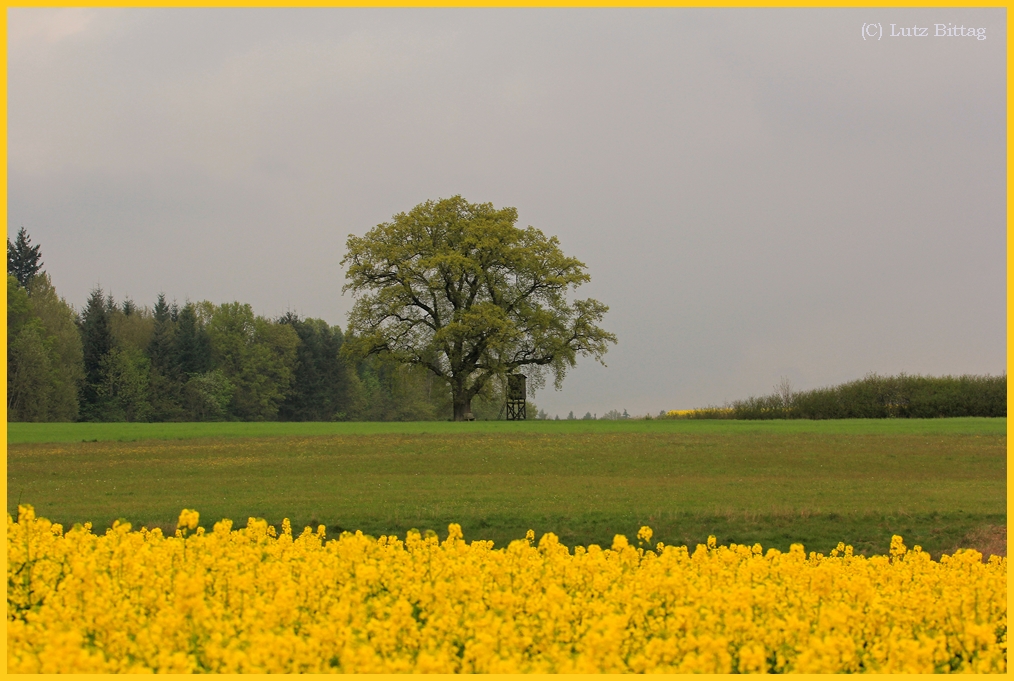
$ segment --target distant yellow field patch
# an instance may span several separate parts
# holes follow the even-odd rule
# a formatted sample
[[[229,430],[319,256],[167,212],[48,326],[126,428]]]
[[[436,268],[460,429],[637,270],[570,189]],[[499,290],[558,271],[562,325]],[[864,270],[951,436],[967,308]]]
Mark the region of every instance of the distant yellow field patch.
[[[706,412],[714,414],[717,413],[730,413],[734,410],[730,408],[712,408],[708,409],[673,410],[667,411],[667,416],[673,418],[684,418],[691,417],[696,414]]]

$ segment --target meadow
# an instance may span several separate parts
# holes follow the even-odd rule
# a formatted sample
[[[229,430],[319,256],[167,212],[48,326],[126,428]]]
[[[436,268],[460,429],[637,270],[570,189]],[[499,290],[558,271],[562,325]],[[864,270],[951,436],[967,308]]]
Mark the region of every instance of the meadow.
[[[585,421],[360,423],[8,424],[8,512],[16,517],[18,503],[32,504],[39,515],[69,527],[87,521],[106,528],[116,519],[171,532],[181,508],[197,508],[205,520],[262,518],[277,526],[287,517],[295,527],[324,524],[330,533],[357,529],[374,536],[431,530],[443,536],[449,523],[460,523],[467,539],[489,539],[500,547],[532,530],[555,533],[565,545],[611,544],[614,534],[634,536],[641,525],[650,525],[665,544],[695,546],[714,534],[720,543],[756,543],[785,550],[797,542],[824,552],[843,541],[860,553],[886,553],[894,533],[936,555],[966,545],[993,552],[1006,524],[1006,419],[968,419],[809,421]]]

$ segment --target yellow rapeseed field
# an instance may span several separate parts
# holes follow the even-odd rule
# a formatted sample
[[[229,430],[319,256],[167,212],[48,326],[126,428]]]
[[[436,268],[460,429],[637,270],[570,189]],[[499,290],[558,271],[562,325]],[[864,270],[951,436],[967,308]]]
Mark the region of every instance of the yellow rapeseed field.
[[[733,410],[730,408],[721,408],[711,407],[713,408],[700,409],[678,410],[670,410],[666,412],[666,417],[679,419],[686,418],[691,418],[697,415],[702,414],[710,413],[714,415],[725,414],[731,414]]]
[[[241,530],[225,519],[206,532],[194,511],[183,511],[175,537],[121,523],[99,536],[87,525],[66,531],[20,506],[17,522],[8,515],[8,672],[321,672],[659,672],[1006,671],[1006,559],[961,550],[936,562],[918,547],[908,550],[896,536],[889,556],[861,557],[842,545],[825,557],[794,546],[788,553],[747,546],[650,546],[651,530],[643,527],[634,546],[618,535],[611,548],[578,547],[571,552],[549,533],[534,544],[534,533],[499,550],[486,541],[464,542],[459,526],[451,524],[446,541],[412,532],[403,540],[346,533],[327,541],[323,527],[293,533],[286,520],[281,533],[254,518]]]

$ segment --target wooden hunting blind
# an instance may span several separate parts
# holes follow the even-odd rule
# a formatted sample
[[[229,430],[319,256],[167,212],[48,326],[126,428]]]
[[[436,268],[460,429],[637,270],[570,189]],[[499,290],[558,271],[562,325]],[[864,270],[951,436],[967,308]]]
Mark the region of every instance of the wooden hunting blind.
[[[526,420],[526,376],[521,374],[507,376],[506,420]]]

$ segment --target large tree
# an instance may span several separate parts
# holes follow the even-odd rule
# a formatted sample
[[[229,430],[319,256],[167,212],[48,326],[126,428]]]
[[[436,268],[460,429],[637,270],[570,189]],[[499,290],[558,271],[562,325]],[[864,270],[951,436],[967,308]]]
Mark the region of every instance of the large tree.
[[[578,355],[590,355],[601,362],[609,342],[616,343],[616,337],[597,326],[608,308],[594,299],[568,301],[567,293],[590,280],[583,263],[562,253],[557,237],[547,237],[535,227],[518,228],[516,208],[495,209],[491,203],[472,204],[459,197],[426,202],[379,225],[362,237],[349,235],[343,265],[347,266],[347,290],[356,296],[344,350],[361,355],[377,354],[404,363],[424,366],[451,387],[454,420],[463,420],[471,411],[471,400],[489,382],[519,371],[528,375],[530,389],[543,385],[547,371],[553,375],[557,389]]]

